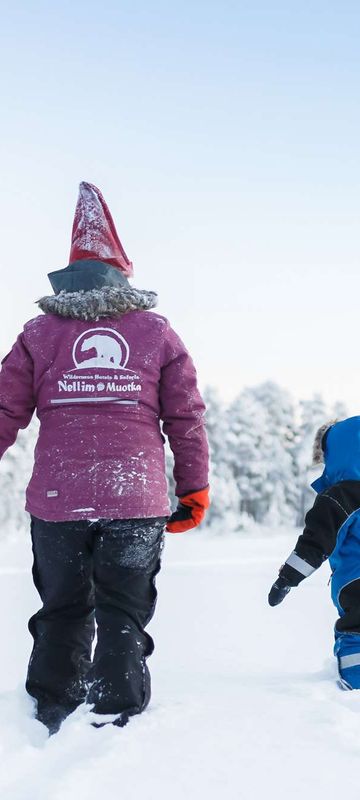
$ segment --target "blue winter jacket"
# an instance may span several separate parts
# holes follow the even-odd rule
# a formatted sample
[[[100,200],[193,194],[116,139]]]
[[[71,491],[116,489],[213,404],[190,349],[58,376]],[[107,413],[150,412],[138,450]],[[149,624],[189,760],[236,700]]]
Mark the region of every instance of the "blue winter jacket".
[[[318,494],[312,508],[305,517],[305,528],[298,540],[294,550],[286,561],[280,572],[290,586],[296,586],[329,558],[333,574],[332,581],[332,595],[334,602],[338,605],[339,592],[344,585],[360,577],[360,416],[356,416],[334,424],[327,433],[324,451],[325,466],[322,476],[311,484]]]

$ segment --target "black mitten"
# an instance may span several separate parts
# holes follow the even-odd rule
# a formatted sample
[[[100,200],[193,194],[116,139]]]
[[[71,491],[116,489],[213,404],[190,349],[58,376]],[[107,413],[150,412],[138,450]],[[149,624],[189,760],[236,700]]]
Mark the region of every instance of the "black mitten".
[[[291,586],[289,585],[287,580],[283,577],[279,576],[276,581],[271,588],[270,592],[268,596],[268,601],[270,606],[275,606],[282,602],[290,590]]]

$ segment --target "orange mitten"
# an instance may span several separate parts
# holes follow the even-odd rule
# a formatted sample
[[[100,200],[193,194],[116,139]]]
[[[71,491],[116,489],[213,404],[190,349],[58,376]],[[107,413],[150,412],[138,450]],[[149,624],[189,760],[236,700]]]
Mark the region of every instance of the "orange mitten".
[[[179,499],[178,505],[176,511],[172,514],[167,523],[166,530],[172,533],[178,533],[187,531],[199,525],[204,518],[206,509],[210,506],[209,493],[209,486],[204,489],[187,494]]]

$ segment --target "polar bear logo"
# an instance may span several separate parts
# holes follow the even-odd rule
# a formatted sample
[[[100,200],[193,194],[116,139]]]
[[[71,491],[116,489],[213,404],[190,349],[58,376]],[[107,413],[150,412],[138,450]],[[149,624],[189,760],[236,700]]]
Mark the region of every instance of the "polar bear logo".
[[[73,359],[77,369],[87,369],[92,367],[112,369],[116,370],[125,369],[129,356],[129,347],[125,339],[116,331],[112,329],[102,328],[96,328],[85,332],[75,341],[73,349]],[[83,360],[82,355],[90,351],[95,351],[95,355],[91,355]]]
[[[81,348],[81,352],[87,351],[92,349],[96,349],[96,356],[95,356],[80,364],[83,367],[93,366],[98,367],[121,367],[122,355],[122,350],[119,342],[109,336],[96,334],[83,341]]]

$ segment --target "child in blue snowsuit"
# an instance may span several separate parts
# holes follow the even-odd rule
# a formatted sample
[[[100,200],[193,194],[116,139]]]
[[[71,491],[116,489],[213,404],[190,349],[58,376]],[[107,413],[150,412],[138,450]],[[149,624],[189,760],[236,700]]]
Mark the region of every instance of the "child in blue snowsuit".
[[[360,416],[356,416],[324,427],[319,430],[315,441],[314,454],[322,453],[325,466],[322,476],[311,485],[318,494],[312,508],[305,517],[305,527],[297,542],[294,550],[280,570],[278,578],[272,587],[269,596],[269,605],[278,605],[289,591],[318,568],[328,557],[332,571],[331,586],[331,596],[339,614],[335,627],[335,641],[334,652],[337,657],[340,677],[345,688],[360,689]]]

